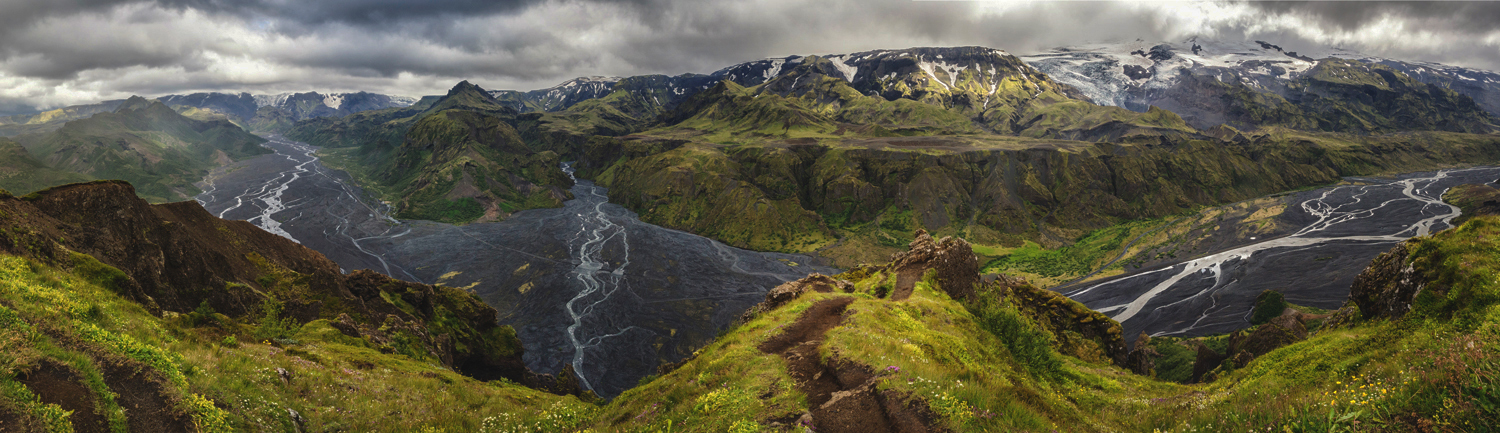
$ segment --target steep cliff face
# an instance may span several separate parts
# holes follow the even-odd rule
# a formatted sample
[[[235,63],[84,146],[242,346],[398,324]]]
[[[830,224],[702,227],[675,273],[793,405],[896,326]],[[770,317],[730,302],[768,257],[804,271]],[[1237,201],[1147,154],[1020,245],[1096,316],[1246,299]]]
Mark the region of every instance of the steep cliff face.
[[[154,314],[189,313],[204,307],[233,318],[258,319],[267,301],[280,305],[285,316],[300,324],[320,318],[347,324],[351,335],[389,342],[398,338],[407,343],[399,349],[481,378],[508,378],[523,383],[542,385],[550,382],[527,372],[521,361],[521,347],[512,330],[496,324],[496,311],[469,293],[458,289],[403,282],[367,270],[344,275],[338,266],[315,251],[241,221],[227,221],[212,216],[193,201],[152,205],[137,197],[129,184],[117,180],[61,186],[21,198],[0,197],[0,224],[7,234],[0,238],[0,251],[91,275],[107,288],[139,303]]]

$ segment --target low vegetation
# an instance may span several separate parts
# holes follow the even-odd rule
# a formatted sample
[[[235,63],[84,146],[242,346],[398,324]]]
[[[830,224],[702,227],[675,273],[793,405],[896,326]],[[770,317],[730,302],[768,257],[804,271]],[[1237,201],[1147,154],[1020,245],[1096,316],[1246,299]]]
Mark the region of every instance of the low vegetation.
[[[419,431],[425,428],[446,431],[560,431],[530,426],[564,427],[597,409],[572,397],[560,397],[505,381],[481,382],[420,359],[386,352],[364,339],[348,337],[321,319],[303,325],[281,318],[278,304],[268,301],[261,311],[242,317],[228,317],[205,306],[190,314],[167,313],[160,318],[86,277],[12,256],[0,257],[0,348],[7,355],[0,358],[0,420],[28,431],[329,431]],[[62,384],[68,377],[81,382],[88,392],[70,395]],[[87,424],[94,413],[102,414],[102,424]],[[121,373],[122,368],[142,374]]]

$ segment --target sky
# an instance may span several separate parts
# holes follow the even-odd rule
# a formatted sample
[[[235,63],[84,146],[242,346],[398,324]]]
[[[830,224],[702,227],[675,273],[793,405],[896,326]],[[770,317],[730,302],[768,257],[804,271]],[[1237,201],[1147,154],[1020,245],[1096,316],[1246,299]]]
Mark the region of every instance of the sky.
[[[1500,70],[1500,2],[1293,2],[1119,1],[683,0],[0,0],[0,115],[142,95],[147,97],[208,91],[261,93],[366,91],[407,96],[441,94],[462,79],[489,89],[536,90],[579,76],[708,73],[731,64],[773,56],[827,54],[924,46],[980,45],[1025,54],[1073,44],[1130,40],[1179,41],[1194,37],[1231,41],[1262,39],[1292,51],[1339,47],[1382,57]]]

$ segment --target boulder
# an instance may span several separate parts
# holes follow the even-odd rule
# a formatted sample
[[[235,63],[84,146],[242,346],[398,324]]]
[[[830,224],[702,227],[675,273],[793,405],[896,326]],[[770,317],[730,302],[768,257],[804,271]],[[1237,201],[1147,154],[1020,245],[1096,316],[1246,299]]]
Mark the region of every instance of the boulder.
[[[1425,286],[1425,281],[1417,275],[1415,269],[1408,263],[1409,243],[1401,243],[1389,251],[1375,258],[1367,269],[1357,276],[1351,286],[1349,298],[1358,308],[1361,315],[1366,319],[1374,319],[1378,318],[1395,319],[1402,317],[1411,309],[1412,300]]]

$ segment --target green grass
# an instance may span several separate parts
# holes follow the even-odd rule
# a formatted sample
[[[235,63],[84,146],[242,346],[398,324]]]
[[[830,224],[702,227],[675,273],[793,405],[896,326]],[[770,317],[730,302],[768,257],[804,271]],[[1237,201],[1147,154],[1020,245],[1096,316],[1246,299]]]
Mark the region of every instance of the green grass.
[[[255,317],[259,322],[244,323],[204,308],[189,314],[154,317],[135,303],[83,277],[9,256],[0,256],[0,350],[12,356],[0,357],[0,409],[22,413],[24,419],[45,431],[71,431],[64,414],[58,406],[42,404],[14,378],[16,374],[49,359],[78,371],[103,405],[103,412],[117,432],[124,430],[125,416],[95,365],[99,356],[118,356],[134,360],[163,378],[175,409],[189,415],[199,431],[292,430],[291,409],[301,415],[304,430],[415,431],[432,426],[445,431],[511,431],[531,425],[554,426],[576,425],[596,410],[589,404],[521,387],[510,382],[478,382],[427,361],[382,352],[365,340],[347,337],[321,320],[299,326],[270,314]],[[262,331],[272,328],[287,343],[263,344]],[[80,342],[105,350],[103,355],[75,348]],[[293,380],[284,383],[275,368],[287,369]]]
[[[170,401],[202,431],[292,430],[295,410],[305,431],[561,431],[678,432],[762,431],[778,420],[794,419],[809,408],[779,356],[759,352],[756,345],[780,333],[815,302],[836,297],[854,297],[841,325],[827,332],[819,356],[862,364],[877,372],[877,388],[918,399],[938,415],[937,423],[956,431],[1225,431],[1320,432],[1331,431],[1404,432],[1426,426],[1436,431],[1486,431],[1500,413],[1500,218],[1483,216],[1454,229],[1411,241],[1411,266],[1427,286],[1402,320],[1353,320],[1321,329],[1311,338],[1273,351],[1240,368],[1218,371],[1212,384],[1175,384],[1191,373],[1192,352],[1172,338],[1152,339],[1161,357],[1153,380],[1068,348],[1080,337],[1056,325],[1069,300],[982,289],[978,301],[953,301],[930,275],[918,282],[910,299],[895,302],[877,297],[895,278],[877,267],[838,276],[852,280],[854,293],[809,293],[723,333],[678,369],[646,381],[602,406],[531,390],[506,381],[479,382],[438,366],[433,360],[348,337],[321,319],[302,325],[281,322],[273,304],[250,317],[230,318],[206,308],[158,317],[98,283],[112,281],[107,266],[74,256],[74,270],[61,270],[9,256],[0,257],[0,352],[0,408],[32,430],[69,431],[67,411],[45,403],[16,379],[19,373],[49,361],[78,372],[113,430],[123,430],[127,415],[98,369],[100,357],[125,358],[161,378]],[[297,276],[271,269],[267,288],[279,294],[297,293]],[[1201,339],[1209,347],[1223,352],[1227,337]],[[278,335],[269,341],[257,333],[269,323]]]

